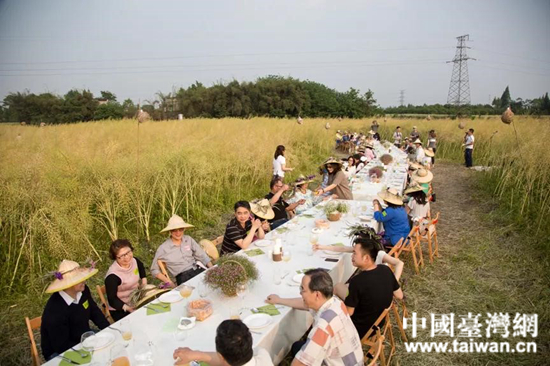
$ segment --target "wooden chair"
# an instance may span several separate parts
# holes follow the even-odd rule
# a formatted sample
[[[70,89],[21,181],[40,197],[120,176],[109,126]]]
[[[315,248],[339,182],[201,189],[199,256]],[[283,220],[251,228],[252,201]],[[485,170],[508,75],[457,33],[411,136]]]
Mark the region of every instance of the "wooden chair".
[[[112,324],[114,323],[114,320],[111,315],[110,312],[107,299],[106,296],[106,290],[105,285],[101,286],[100,285],[96,285],[96,289],[99,297],[102,304],[102,311],[107,320]]]
[[[389,341],[390,348],[388,356],[386,358],[385,349],[385,344],[382,345],[379,357],[380,357],[380,364],[383,366],[389,365],[393,356],[395,352],[395,343],[393,335],[389,313],[391,306],[384,310],[367,333],[362,339],[361,341],[364,346],[371,348],[375,345],[378,340],[378,338],[383,337],[384,339]],[[381,321],[385,321],[384,325],[380,328]]]
[[[31,345],[31,351],[32,365],[37,366],[41,365],[41,360],[35,340],[33,330],[40,329],[41,325],[41,317],[37,317],[32,319],[25,317],[25,320]]]
[[[422,252],[421,247],[419,243],[416,238],[416,234],[419,228],[415,224],[401,246],[396,255],[396,258],[399,258],[403,252],[407,253],[411,253],[413,259],[413,263],[415,268],[415,271],[418,275],[420,272],[419,267],[424,265]],[[417,256],[417,251],[418,253],[418,259]]]
[[[167,278],[171,279],[171,278],[168,273],[166,269],[165,262],[159,259],[157,262],[159,266],[161,273]],[[174,282],[175,284],[175,281]]]
[[[434,219],[430,219],[429,223],[425,232],[421,233],[419,229],[417,230],[415,237],[415,239],[420,247],[422,243],[426,243],[428,247],[428,251],[430,263],[433,263],[433,257],[435,256],[439,257],[438,249],[438,245],[436,225],[439,220],[439,212]]]
[[[219,257],[219,252],[217,248],[223,241],[223,236],[219,236],[211,241],[206,239],[200,240],[199,244],[205,251],[213,262],[217,261]]]
[[[394,298],[393,302],[391,307],[394,315],[395,321],[399,330],[403,342],[408,342],[408,339],[404,330],[402,318],[408,318],[408,313],[405,302],[405,299],[399,300]],[[401,314],[399,314],[399,307],[401,307]]]
[[[367,352],[364,353],[364,364],[370,366],[375,366],[383,350],[384,344],[384,336],[380,334],[379,330],[376,335],[376,340],[375,338],[374,343]]]

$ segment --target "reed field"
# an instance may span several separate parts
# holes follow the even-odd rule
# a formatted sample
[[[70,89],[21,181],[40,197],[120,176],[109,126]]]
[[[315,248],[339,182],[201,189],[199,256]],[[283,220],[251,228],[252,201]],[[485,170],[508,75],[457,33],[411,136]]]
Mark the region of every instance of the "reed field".
[[[367,132],[373,119],[335,121],[322,119],[306,120],[302,126],[292,119],[253,118],[248,120],[232,119],[204,119],[138,123],[134,120],[106,121],[39,127],[0,124],[0,287],[3,293],[0,303],[1,336],[0,365],[29,364],[28,341],[23,316],[39,316],[48,297],[43,292],[49,281],[43,275],[55,269],[63,258],[84,262],[87,258],[99,261],[100,274],[89,280],[94,285],[102,282],[102,274],[111,262],[106,253],[113,238],[129,238],[136,248],[136,255],[148,265],[157,247],[166,238],[158,233],[175,212],[197,227],[188,233],[197,240],[222,235],[234,202],[264,196],[269,190],[273,154],[277,145],[286,145],[287,166],[295,168],[286,181],[298,176],[318,173],[318,166],[327,157],[334,154],[334,135],[337,129]],[[458,129],[459,120],[403,120],[378,118],[382,139],[390,139],[396,125],[400,125],[405,136],[416,124],[425,142],[428,130],[436,129],[438,142],[436,158],[463,161],[462,142],[466,128],[475,128],[474,165],[488,166],[488,170],[477,173],[479,188],[494,196],[507,225],[514,225],[526,235],[540,238],[537,242],[542,257],[547,258],[550,251],[550,163],[547,144],[550,139],[550,118],[523,118],[517,115],[512,126],[503,124],[498,117],[467,119],[465,129]],[[324,127],[327,120],[333,126],[327,131]]]

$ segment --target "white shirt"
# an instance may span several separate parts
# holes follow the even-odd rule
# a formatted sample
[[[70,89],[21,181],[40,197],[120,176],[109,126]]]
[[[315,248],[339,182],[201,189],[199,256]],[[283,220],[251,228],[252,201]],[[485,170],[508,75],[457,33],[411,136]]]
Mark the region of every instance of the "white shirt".
[[[408,204],[410,211],[409,215],[413,220],[419,218],[423,218],[427,217],[428,212],[430,209],[430,204],[428,201],[425,205],[421,205],[417,203],[414,199],[411,199]]]
[[[395,131],[397,132],[394,132],[393,136],[394,142],[394,144],[400,144],[402,138],[402,134],[403,133]]]
[[[416,149],[416,161],[420,163],[422,163],[425,157],[425,153],[423,147],[420,147]]]
[[[284,172],[282,169],[282,165],[285,165],[286,163],[286,158],[282,155],[280,155],[276,158],[278,159],[273,159],[273,175],[277,175],[280,177],[284,177]]]
[[[473,146],[475,139],[473,135],[468,135],[466,139],[465,145],[466,144],[465,148],[468,149],[473,149]]]
[[[273,363],[269,354],[265,349],[259,347],[255,349],[254,350],[254,354],[252,359],[242,366],[273,366]]]
[[[73,303],[78,304],[82,296],[82,292],[78,292],[77,294],[77,298],[75,299],[73,298],[65,292],[63,291],[59,291],[59,293],[60,295],[67,304],[69,306]]]

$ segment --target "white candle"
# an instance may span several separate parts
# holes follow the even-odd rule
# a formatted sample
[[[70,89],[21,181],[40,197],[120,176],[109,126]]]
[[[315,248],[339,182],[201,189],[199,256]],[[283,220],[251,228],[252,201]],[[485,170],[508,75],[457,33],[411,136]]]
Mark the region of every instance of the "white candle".
[[[280,238],[278,238],[275,240],[275,244],[273,250],[273,254],[277,254],[275,255],[281,254],[282,244],[280,243],[282,243]]]

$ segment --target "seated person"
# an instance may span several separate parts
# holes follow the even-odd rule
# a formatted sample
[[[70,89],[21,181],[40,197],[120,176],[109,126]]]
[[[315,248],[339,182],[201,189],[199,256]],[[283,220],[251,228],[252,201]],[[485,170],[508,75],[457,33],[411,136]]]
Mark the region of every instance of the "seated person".
[[[336,294],[342,297],[354,324],[357,329],[360,338],[362,339],[384,310],[390,306],[394,296],[399,299],[403,299],[403,294],[398,282],[390,268],[386,266],[376,264],[376,260],[380,252],[380,244],[375,236],[357,236],[354,240],[353,254],[351,258],[353,266],[357,267],[358,269],[348,282],[347,291],[342,291],[340,285],[335,286],[337,290]]]
[[[49,299],[42,314],[41,339],[42,352],[45,359],[49,360],[80,343],[82,334],[91,330],[89,323],[90,319],[100,330],[108,327],[109,323],[93,299],[89,289],[85,284],[86,280],[98,272],[96,268],[83,268],[75,261],[63,260],[54,274],[56,278],[47,289],[45,293],[53,293]]]
[[[374,219],[378,222],[384,223],[384,239],[393,246],[402,238],[406,238],[411,230],[408,219],[408,216],[403,206],[403,200],[402,198],[395,189],[389,189],[379,193],[378,196],[387,204],[387,208],[383,210],[379,200],[373,200],[374,210]]]
[[[206,352],[193,350],[189,348],[179,348],[174,351],[173,358],[176,360],[175,365],[187,365],[192,361],[203,362],[212,366],[272,366],[273,363],[268,352],[262,348],[252,349],[253,343],[252,336],[247,326],[240,320],[225,320],[218,326],[215,340],[216,348],[216,352]]]
[[[268,199],[264,198],[262,199],[258,199],[250,202],[250,212],[252,212],[251,219],[253,220],[257,218],[261,220],[263,226],[261,226],[265,233],[269,232],[270,226],[268,221],[274,218],[275,214]],[[258,239],[257,234],[252,241]]]
[[[363,354],[361,342],[356,329],[349,315],[346,307],[339,298],[333,295],[333,282],[328,272],[322,269],[307,270],[302,280],[300,288],[301,298],[282,298],[274,294],[268,296],[266,302],[273,304],[280,304],[302,310],[310,310],[314,312],[314,322],[306,342],[297,342],[293,345],[292,352],[296,355],[290,366],[311,365],[346,365],[350,366],[363,365]]]
[[[430,204],[427,199],[426,193],[424,193],[423,188],[419,183],[415,182],[405,190],[405,194],[410,197],[409,201],[405,209],[411,220],[411,222],[418,221],[424,218],[430,217]]]
[[[112,242],[109,251],[110,256],[114,261],[107,271],[105,278],[105,287],[108,300],[109,309],[113,320],[118,321],[135,310],[129,304],[132,291],[147,284],[147,281],[144,264],[138,259],[133,256],[133,248],[130,242],[125,239],[118,239]]]
[[[289,189],[289,186],[283,183],[281,179],[276,177],[271,180],[270,185],[271,191],[264,197],[269,200],[275,214],[274,219],[268,220],[270,224],[271,230],[273,230],[288,221],[288,213],[293,211],[296,207],[306,202],[303,200],[290,204],[285,201],[282,197],[282,194]]]
[[[260,239],[264,239],[265,235],[261,220],[252,218],[250,202],[244,201],[237,201],[234,206],[234,213],[235,217],[227,224],[224,236],[220,254],[223,255],[237,252],[248,247],[252,242],[255,236]]]
[[[295,203],[303,200],[303,204],[296,206],[296,214],[300,214],[306,211],[314,206],[320,202],[324,198],[321,196],[314,196],[312,191],[308,189],[309,183],[313,181],[314,176],[307,177],[300,175],[294,183],[295,188],[293,196],[288,200],[289,204]]]
[[[167,277],[161,272],[158,264],[158,260],[164,261],[167,271],[176,278],[177,286],[196,276],[204,270],[205,266],[211,268],[212,264],[210,259],[201,246],[190,236],[184,235],[185,229],[195,227],[187,223],[179,215],[173,215],[169,220],[168,225],[160,232],[170,232],[170,237],[160,245],[157,250],[151,266],[151,274],[158,279],[174,287],[174,285],[171,279]]]

